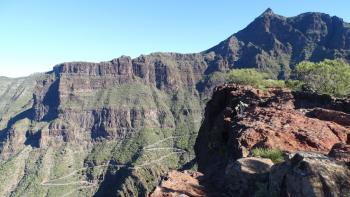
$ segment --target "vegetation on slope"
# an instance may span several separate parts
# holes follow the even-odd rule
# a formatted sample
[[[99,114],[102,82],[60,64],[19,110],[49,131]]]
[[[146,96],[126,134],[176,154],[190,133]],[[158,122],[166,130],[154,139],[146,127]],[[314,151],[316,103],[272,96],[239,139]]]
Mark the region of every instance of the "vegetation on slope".
[[[295,70],[295,76],[296,80],[276,80],[271,78],[269,74],[255,70],[257,69],[235,69],[221,75],[219,78],[217,73],[211,77],[215,77],[212,81],[218,81],[215,79],[223,79],[227,82],[253,86],[260,89],[273,88],[289,88],[293,90],[307,90],[322,94],[326,94],[338,97],[350,96],[350,65],[344,61],[339,59],[335,60],[326,60],[316,63],[305,61],[298,64]]]
[[[1,77],[0,80],[0,131],[6,127],[8,121],[12,118],[17,114],[26,110],[30,108],[32,104],[32,95],[36,80],[39,77],[36,75],[32,75],[25,78],[20,78],[14,79]]]
[[[270,79],[269,75],[266,73],[256,71],[258,70],[252,69],[237,69],[231,71],[227,73],[225,77],[227,80],[229,82],[246,85],[251,85],[258,88],[265,89],[263,88],[278,87],[285,87],[285,82],[282,80],[276,80]]]

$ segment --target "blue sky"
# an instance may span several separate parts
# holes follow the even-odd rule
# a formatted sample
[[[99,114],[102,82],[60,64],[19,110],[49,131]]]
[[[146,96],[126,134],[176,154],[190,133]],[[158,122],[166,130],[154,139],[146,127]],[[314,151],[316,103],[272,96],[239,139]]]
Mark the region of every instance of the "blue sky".
[[[25,76],[35,72],[42,72],[49,71],[56,64],[69,61],[91,61],[96,62],[109,60],[122,55],[128,55],[132,57],[159,51],[166,52],[200,52],[213,46],[244,27],[269,7],[273,9],[275,13],[286,16],[294,16],[301,13],[311,11],[323,12],[341,17],[346,21],[350,21],[350,0],[228,0],[202,1],[188,0],[74,0],[0,0],[0,76],[7,76],[14,77]]]

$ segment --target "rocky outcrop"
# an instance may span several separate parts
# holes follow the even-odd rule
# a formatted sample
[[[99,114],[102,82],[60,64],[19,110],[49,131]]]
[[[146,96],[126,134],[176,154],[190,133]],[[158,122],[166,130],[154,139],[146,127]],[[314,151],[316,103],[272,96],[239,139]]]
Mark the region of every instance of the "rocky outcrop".
[[[274,164],[268,159],[248,157],[229,162],[225,170],[225,174],[220,177],[220,187],[211,185],[210,177],[201,174],[197,172],[184,172],[172,171],[164,178],[162,182],[154,191],[151,196],[157,197],[166,196],[254,196],[262,197],[269,196],[291,196],[295,197],[324,196],[338,196],[345,197],[349,196],[350,190],[350,169],[345,162],[334,159],[321,154],[309,152],[299,152],[292,154],[290,158],[286,157],[286,161],[280,163]],[[209,192],[214,189],[217,192]]]
[[[212,98],[207,105],[205,115],[205,119],[199,132],[195,148],[198,160],[200,170],[206,172],[216,168],[215,166],[225,165],[229,160],[233,160],[250,155],[251,150],[258,147],[271,148],[277,148],[287,152],[304,151],[312,151],[324,153],[328,153],[335,143],[346,142],[349,131],[347,120],[348,113],[340,111],[332,110],[328,107],[337,105],[340,101],[336,99],[323,100],[321,95],[304,96],[299,93],[294,93],[288,90],[278,89],[273,89],[266,91],[257,90],[251,87],[244,86],[232,85],[219,86],[214,93]],[[332,116],[333,119],[327,118],[329,113],[338,114],[338,116]],[[350,102],[344,100],[343,104],[349,106]],[[313,106],[307,106],[307,103],[313,103]],[[325,111],[325,114],[321,114],[320,111]],[[345,111],[348,108],[341,108]],[[322,102],[317,104],[317,100]]]
[[[179,196],[188,197],[201,197],[208,196],[209,194],[199,182],[200,178],[203,176],[201,173],[188,171],[182,172],[174,171],[170,171],[163,179],[160,185],[156,187],[156,188],[150,196],[151,197],[175,197]]]
[[[274,163],[269,159],[248,157],[246,158],[242,158],[230,163],[226,166],[224,178],[222,186],[223,186],[222,190],[223,190],[228,194],[234,194],[237,196],[252,196],[257,192],[259,185],[256,183],[263,183],[268,182],[270,170]]]
[[[235,188],[232,193],[240,193],[243,197],[245,187],[247,191],[257,191],[251,188],[256,184],[247,184],[247,187],[241,186],[238,181],[242,177],[249,177],[238,175],[244,171],[239,171],[234,176],[230,176],[227,169],[243,158],[252,154],[252,150],[256,148],[279,149],[288,154],[301,151],[309,151],[327,154],[333,148],[331,155],[339,160],[346,158],[347,146],[333,145],[337,143],[346,143],[348,133],[350,132],[347,117],[349,114],[348,107],[350,104],[347,99],[342,100],[329,97],[329,99],[323,99],[324,96],[315,94],[303,93],[298,93],[282,89],[270,89],[265,91],[256,89],[248,86],[243,86],[232,84],[226,84],[216,88],[211,99],[208,103],[206,108],[204,121],[198,135],[195,147],[199,171],[205,174],[217,188],[221,188],[231,185],[231,188]],[[328,159],[330,164],[335,162],[331,159]],[[252,182],[259,183],[265,181],[254,181]],[[344,107],[336,107],[340,105],[346,106]],[[321,183],[319,179],[316,184]],[[253,180],[259,176],[254,176]],[[317,169],[319,167],[311,167]]]

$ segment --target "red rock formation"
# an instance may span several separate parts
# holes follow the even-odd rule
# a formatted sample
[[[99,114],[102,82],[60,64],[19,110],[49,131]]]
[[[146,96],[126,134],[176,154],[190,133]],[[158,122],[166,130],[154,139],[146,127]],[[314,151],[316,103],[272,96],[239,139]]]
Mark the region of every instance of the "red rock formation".
[[[286,103],[276,103],[276,106],[264,107],[257,107],[245,113],[245,118],[240,120],[235,124],[246,127],[245,132],[239,137],[239,141],[246,149],[250,150],[257,146],[261,146],[269,148],[278,148],[289,152],[302,151],[313,151],[327,153],[336,142],[345,142],[346,138],[346,133],[350,131],[345,127],[334,122],[321,120],[316,118],[308,118],[303,111],[292,108],[293,106]]]
[[[197,157],[199,162],[199,168],[202,172],[206,172],[212,169],[225,164],[228,160],[248,156],[251,150],[258,147],[273,148],[277,148],[287,152],[306,151],[318,152],[327,154],[335,143],[345,143],[347,139],[347,133],[350,133],[349,124],[350,118],[349,112],[350,101],[336,99],[322,95],[299,93],[295,93],[288,90],[278,89],[271,89],[266,91],[258,90],[249,86],[227,85],[228,84],[216,88],[211,101],[207,103],[205,119],[198,136],[196,146]]]
[[[314,192],[315,196],[322,196],[332,193],[345,197],[349,188],[336,180],[349,181],[349,170],[343,161],[347,162],[349,158],[349,145],[344,144],[349,141],[350,101],[346,99],[337,99],[330,96],[299,92],[281,89],[271,89],[264,91],[247,86],[231,85],[226,84],[215,89],[212,99],[207,104],[204,121],[198,135],[195,148],[199,170],[205,175],[205,179],[211,182],[211,186],[230,195],[234,194],[238,196],[254,196],[258,191],[270,196],[265,192],[276,192],[285,196],[309,196]],[[296,162],[287,160],[281,164],[276,164],[276,170],[270,173],[270,181],[254,181],[243,188],[240,184],[239,177],[231,166],[241,158],[252,155],[251,150],[258,147],[271,148],[277,148],[289,153],[302,152],[297,155],[304,155]],[[330,157],[324,156],[331,150]],[[338,169],[335,174],[332,169]],[[315,179],[317,172],[319,177]],[[256,184],[260,184],[260,190]],[[256,176],[251,179],[255,180]]]

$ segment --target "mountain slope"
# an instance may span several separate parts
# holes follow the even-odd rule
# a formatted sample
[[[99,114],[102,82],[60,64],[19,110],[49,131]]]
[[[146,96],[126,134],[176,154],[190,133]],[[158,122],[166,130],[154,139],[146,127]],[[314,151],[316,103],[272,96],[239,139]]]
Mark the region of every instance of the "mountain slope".
[[[336,16],[332,17],[326,14],[320,13],[307,13],[288,18],[275,14],[271,9],[267,9],[263,14],[258,17],[244,29],[233,35],[216,46],[202,53],[210,54],[216,59],[211,63],[215,65],[209,69],[220,71],[235,68],[257,68],[271,73],[271,75],[280,78],[286,78],[290,77],[291,72],[296,64],[305,60],[316,61],[320,61],[326,58],[331,59],[339,58],[350,59],[350,29],[349,24]]]
[[[288,78],[294,65],[303,60],[316,60],[340,57],[349,60],[349,25],[338,18],[318,13],[309,13],[290,18],[279,16],[268,10],[246,28],[209,50],[196,54],[156,53],[132,59],[125,56],[106,62],[95,63],[75,62],[59,64],[50,72],[25,78],[15,79],[0,78],[0,161],[0,179],[4,183],[0,187],[0,196],[94,196],[146,196],[159,182],[159,177],[170,169],[192,167],[194,156],[193,148],[201,122],[204,103],[203,98],[208,97],[209,89],[216,85],[203,80],[217,71],[222,72],[234,68],[253,67],[270,72],[274,77]]]

